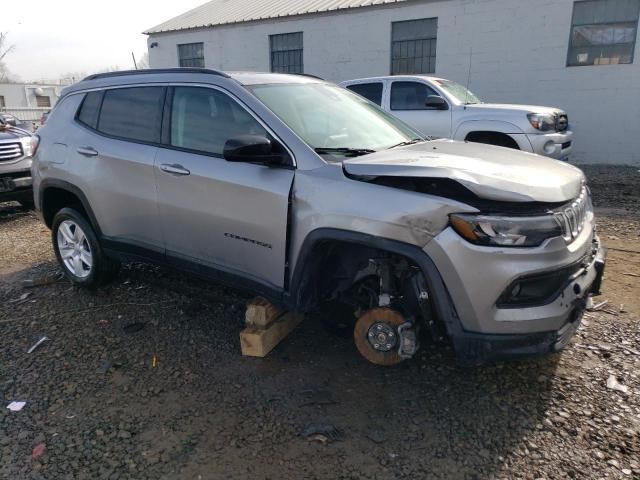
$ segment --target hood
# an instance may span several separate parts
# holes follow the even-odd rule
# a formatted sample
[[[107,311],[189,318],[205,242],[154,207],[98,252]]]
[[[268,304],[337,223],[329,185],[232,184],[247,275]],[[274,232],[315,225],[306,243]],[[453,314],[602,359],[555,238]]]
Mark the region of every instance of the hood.
[[[488,200],[511,202],[540,202],[557,203],[572,200],[578,196],[584,181],[584,175],[581,170],[568,164],[545,157],[515,150],[488,145],[447,140],[437,140],[379,152],[343,161],[343,168],[349,174],[357,176],[386,177],[413,177],[446,179],[455,180],[480,198]]]
[[[0,141],[5,140],[18,140],[25,137],[30,137],[31,133],[18,127],[9,126],[8,128],[4,128],[0,126]]]
[[[494,110],[509,111],[520,111],[528,113],[549,114],[566,114],[562,109],[551,107],[528,105],[505,104],[481,103],[479,104],[472,104],[466,105],[466,109],[470,111]]]

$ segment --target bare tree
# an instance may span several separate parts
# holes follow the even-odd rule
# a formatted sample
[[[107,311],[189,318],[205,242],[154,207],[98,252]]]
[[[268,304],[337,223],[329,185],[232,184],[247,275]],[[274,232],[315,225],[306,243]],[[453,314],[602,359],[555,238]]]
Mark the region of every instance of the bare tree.
[[[6,56],[14,50],[15,46],[8,44],[8,34],[5,32],[0,32],[0,83],[4,83],[11,80],[11,76],[7,67],[4,61]]]
[[[137,60],[137,65],[138,69],[148,69],[150,68],[149,61],[149,56],[148,52],[146,52],[138,59]]]

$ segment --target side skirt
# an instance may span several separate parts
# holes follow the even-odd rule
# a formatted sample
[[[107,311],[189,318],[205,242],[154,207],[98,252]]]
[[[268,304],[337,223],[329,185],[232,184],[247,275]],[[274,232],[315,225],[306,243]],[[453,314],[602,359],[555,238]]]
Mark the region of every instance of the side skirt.
[[[206,265],[184,257],[152,247],[144,245],[140,245],[111,238],[101,237],[101,244],[106,255],[120,261],[138,261],[168,267],[183,272],[192,274],[207,281],[218,283],[264,297],[278,306],[283,306],[283,289],[262,282],[252,277],[246,276],[227,268],[216,265]]]

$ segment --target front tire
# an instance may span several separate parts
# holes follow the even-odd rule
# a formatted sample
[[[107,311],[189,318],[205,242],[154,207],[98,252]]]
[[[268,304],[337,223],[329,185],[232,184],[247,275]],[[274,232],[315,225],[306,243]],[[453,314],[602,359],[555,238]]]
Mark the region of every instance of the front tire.
[[[66,276],[74,284],[91,288],[101,286],[114,278],[119,269],[119,264],[113,260],[105,256],[92,227],[82,214],[72,208],[64,208],[54,216],[52,228],[52,240],[56,257]]]

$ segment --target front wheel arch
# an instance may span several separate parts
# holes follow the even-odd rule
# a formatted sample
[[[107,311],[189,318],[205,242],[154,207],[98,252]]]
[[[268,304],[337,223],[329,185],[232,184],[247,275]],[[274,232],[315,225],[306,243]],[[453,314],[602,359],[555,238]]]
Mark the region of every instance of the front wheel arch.
[[[469,142],[486,144],[504,147],[513,149],[520,150],[520,147],[516,141],[509,135],[503,132],[487,131],[475,131],[467,134],[465,141]]]
[[[462,327],[442,277],[433,261],[420,247],[402,242],[352,231],[328,228],[319,228],[309,233],[306,237],[297,256],[288,291],[283,299],[286,307],[296,311],[307,312],[313,309],[317,304],[318,298],[313,294],[314,290],[313,282],[317,273],[327,266],[322,261],[318,261],[317,252],[326,252],[326,247],[331,245],[355,247],[360,252],[364,249],[370,249],[376,251],[403,257],[420,269],[426,281],[428,290],[432,293],[432,304],[435,317],[449,334],[461,331]]]

